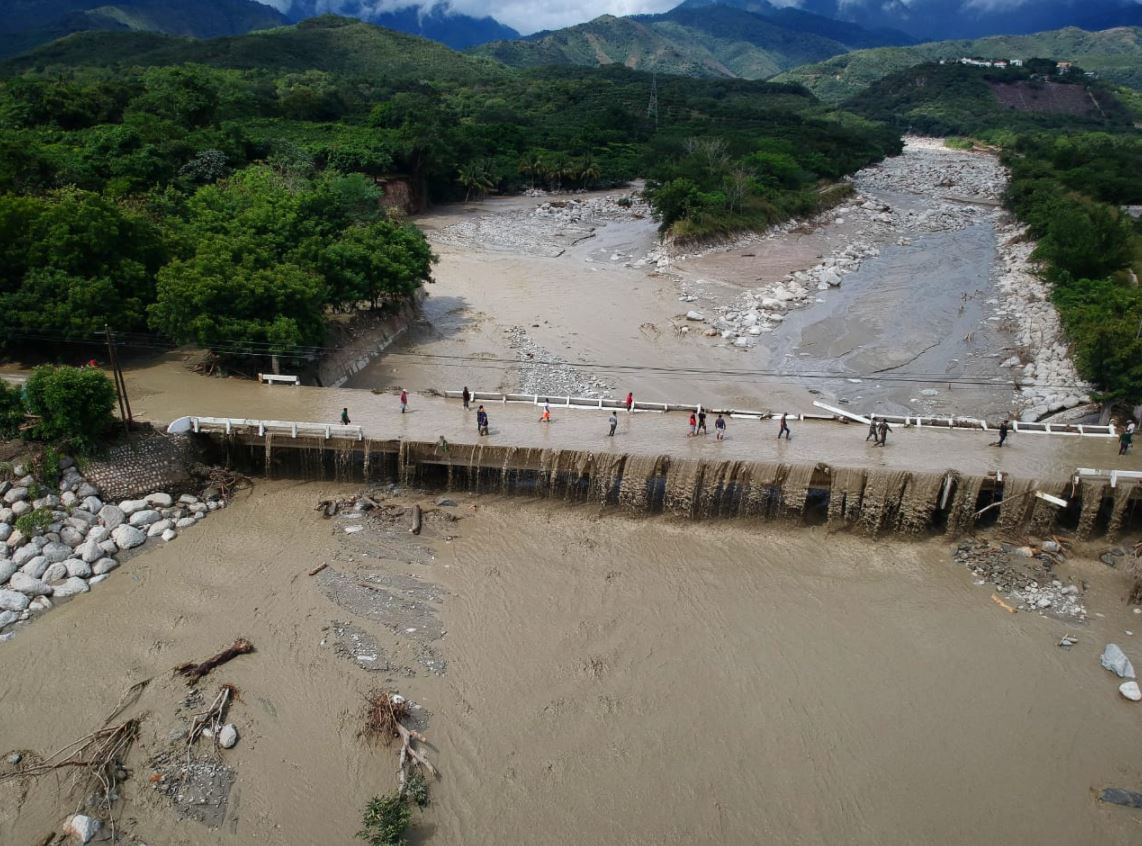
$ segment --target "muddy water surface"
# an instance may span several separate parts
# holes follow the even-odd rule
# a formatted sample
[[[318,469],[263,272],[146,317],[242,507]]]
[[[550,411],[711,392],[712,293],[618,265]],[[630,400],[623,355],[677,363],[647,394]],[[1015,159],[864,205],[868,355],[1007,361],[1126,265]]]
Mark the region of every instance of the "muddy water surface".
[[[372,525],[346,544],[341,523],[319,519],[312,504],[338,491],[327,485],[262,483],[249,495],[165,547],[127,561],[110,580],[21,631],[0,656],[0,749],[52,750],[92,729],[133,682],[154,678],[136,709],[146,716],[121,819],[135,842],[181,844],[348,844],[368,796],[394,786],[394,751],[367,746],[357,735],[363,693],[386,680],[424,707],[433,756],[443,772],[415,842],[437,843],[793,843],[1133,843],[1140,831],[1137,815],[1096,804],[1091,788],[1142,785],[1137,707],[1121,700],[1096,655],[1108,637],[1131,649],[1116,573],[1080,562],[1062,576],[1089,579],[1091,608],[1102,611],[1069,653],[1054,646],[1066,627],[1045,617],[1003,614],[939,544],[873,543],[815,532],[624,518],[517,501],[461,498],[454,522],[429,522],[412,555]],[[177,821],[168,800],[147,786],[147,757],[167,742],[184,686],[169,679],[171,665],[211,654],[241,634],[259,650],[214,672],[204,687],[228,680],[242,691],[231,716],[243,738],[225,758],[237,768],[237,784],[221,828]],[[417,585],[444,632],[430,647],[448,666],[441,675],[414,659],[395,672],[372,672],[331,644],[334,620],[397,656],[407,631],[340,602],[306,571],[320,563],[356,582],[396,579]],[[14,784],[0,786],[0,843],[37,843],[70,808],[45,781],[20,805]]]

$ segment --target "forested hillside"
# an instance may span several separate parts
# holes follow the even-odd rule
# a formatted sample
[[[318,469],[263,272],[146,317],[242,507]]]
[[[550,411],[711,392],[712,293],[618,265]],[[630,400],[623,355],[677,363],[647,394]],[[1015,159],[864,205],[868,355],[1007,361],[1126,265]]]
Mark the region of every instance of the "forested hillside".
[[[889,128],[825,108],[800,88],[742,81],[658,77],[658,118],[647,114],[652,77],[624,69],[547,68],[523,72],[453,53],[438,44],[342,19],[324,18],[281,30],[202,42],[126,32],[75,35],[13,66],[0,84],[0,296],[0,329],[10,340],[28,334],[82,339],[103,325],[207,345],[220,352],[298,352],[321,342],[327,313],[399,302],[430,275],[429,252],[421,233],[381,210],[377,178],[400,173],[421,196],[435,202],[534,185],[569,188],[611,185],[645,175],[665,229],[687,238],[764,225],[818,208],[821,186],[900,148],[899,136]]]
[[[889,75],[926,62],[964,57],[992,59],[1027,59],[1037,57],[1071,61],[1096,74],[1105,81],[1142,89],[1142,27],[1123,27],[1099,32],[1069,28],[1023,36],[1002,36],[962,41],[941,41],[906,47],[888,47],[850,52],[817,64],[800,67],[779,76],[774,81],[803,84],[825,102],[840,103]]]

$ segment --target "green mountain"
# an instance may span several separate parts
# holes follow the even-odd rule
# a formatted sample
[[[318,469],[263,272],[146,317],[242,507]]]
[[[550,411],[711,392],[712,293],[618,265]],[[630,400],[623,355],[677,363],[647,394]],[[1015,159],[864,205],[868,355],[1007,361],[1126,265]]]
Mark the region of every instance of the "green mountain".
[[[91,31],[144,31],[203,38],[238,34],[282,25],[286,19],[271,7],[252,0],[180,0],[176,3],[169,0],[122,0],[108,4],[102,0],[10,0],[0,15],[0,56],[14,55],[76,32]]]
[[[494,42],[474,49],[472,53],[492,57],[510,66],[570,65],[593,66],[617,64],[634,69],[693,76],[763,79],[787,69],[847,52],[851,48],[891,40],[851,26],[845,27],[827,19],[790,10],[778,10],[764,2],[752,2],[749,9],[722,4],[703,6],[682,5],[662,15],[622,17],[603,16],[584,24],[535,35],[523,40]]]
[[[228,37],[201,40],[148,33],[126,32],[85,32],[73,34],[8,61],[5,66],[10,73],[55,66],[103,66],[107,67],[160,66],[190,63],[226,68],[277,71],[319,70],[350,76],[367,77],[393,85],[429,80],[437,82],[466,82],[498,78],[508,71],[490,60],[459,54],[436,42],[382,28],[351,19],[323,15],[291,26]]]
[[[820,63],[797,68],[781,75],[775,81],[798,83],[804,85],[825,101],[838,104],[893,73],[927,62],[964,57],[1000,59],[1041,57],[1072,61],[1104,80],[1136,88],[1142,88],[1142,27],[1122,27],[1096,32],[1070,28],[1021,36],[1000,36],[971,40],[935,42],[905,47],[888,47],[856,51],[835,57]]]

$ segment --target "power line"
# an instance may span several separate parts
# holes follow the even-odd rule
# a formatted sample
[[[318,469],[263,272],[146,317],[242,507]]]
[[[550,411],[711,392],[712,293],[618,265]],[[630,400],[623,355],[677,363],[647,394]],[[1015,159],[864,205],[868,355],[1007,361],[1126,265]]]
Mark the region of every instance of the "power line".
[[[388,359],[414,359],[433,363],[439,367],[460,367],[479,370],[505,370],[513,368],[569,368],[582,371],[615,375],[649,374],[751,382],[781,380],[844,380],[856,378],[869,382],[911,384],[937,384],[1012,389],[1013,381],[996,377],[949,376],[943,373],[908,372],[888,374],[841,372],[815,370],[789,371],[765,369],[736,369],[640,365],[594,362],[572,362],[556,359],[477,358],[466,355],[404,351],[385,353]],[[220,355],[238,358],[264,358],[272,354],[287,356],[313,357],[338,350],[331,346],[300,346],[288,349],[265,342],[237,342],[232,340],[212,346],[211,351]],[[116,333],[117,345],[123,348],[152,351],[170,351],[174,346],[155,336],[136,333],[137,340],[129,340],[130,333]],[[8,332],[9,338],[89,345],[98,341],[73,340],[63,342],[56,336],[32,332]],[[1058,390],[1085,390],[1084,386],[1070,382],[1036,386]]]

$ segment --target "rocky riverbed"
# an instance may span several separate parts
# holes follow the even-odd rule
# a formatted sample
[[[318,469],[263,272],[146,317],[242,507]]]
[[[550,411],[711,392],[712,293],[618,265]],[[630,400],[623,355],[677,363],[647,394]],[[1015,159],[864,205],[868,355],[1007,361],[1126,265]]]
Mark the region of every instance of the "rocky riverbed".
[[[923,250],[931,245],[927,236],[960,232],[982,224],[993,227],[996,257],[986,286],[963,291],[960,314],[969,301],[981,300],[980,334],[1008,333],[1003,364],[990,366],[993,380],[1013,386],[1011,401],[1024,420],[1037,420],[1050,413],[1090,403],[1089,388],[1079,377],[1070,356],[1057,315],[1031,259],[1034,243],[1027,240],[1023,229],[998,207],[1008,177],[995,155],[949,150],[938,139],[908,138],[904,154],[857,173],[852,181],[854,194],[842,204],[808,221],[791,221],[718,247],[692,252],[665,244],[646,255],[644,263],[676,277],[684,312],[680,317],[683,333],[697,332],[744,351],[768,343],[762,337],[778,331],[792,311],[824,305],[849,275],[861,270],[875,274],[882,251]],[[716,257],[767,255],[780,242],[820,231],[834,232],[833,246],[814,266],[754,285],[728,285],[717,277],[696,277],[695,265],[720,267]],[[964,347],[978,346],[973,329],[964,336]],[[929,266],[932,273],[942,272],[935,253]],[[963,362],[951,359],[949,375]],[[915,302],[916,313],[923,314],[923,301]]]
[[[99,489],[85,478],[72,458],[64,457],[59,461],[60,473],[50,478],[37,477],[27,465],[14,465],[11,478],[0,483],[0,641],[13,638],[21,626],[54,607],[54,603],[84,594],[107,579],[119,565],[121,557],[152,543],[168,543],[226,503],[216,491],[203,498],[187,493],[177,496],[159,490],[140,498],[111,503],[102,501]]]

